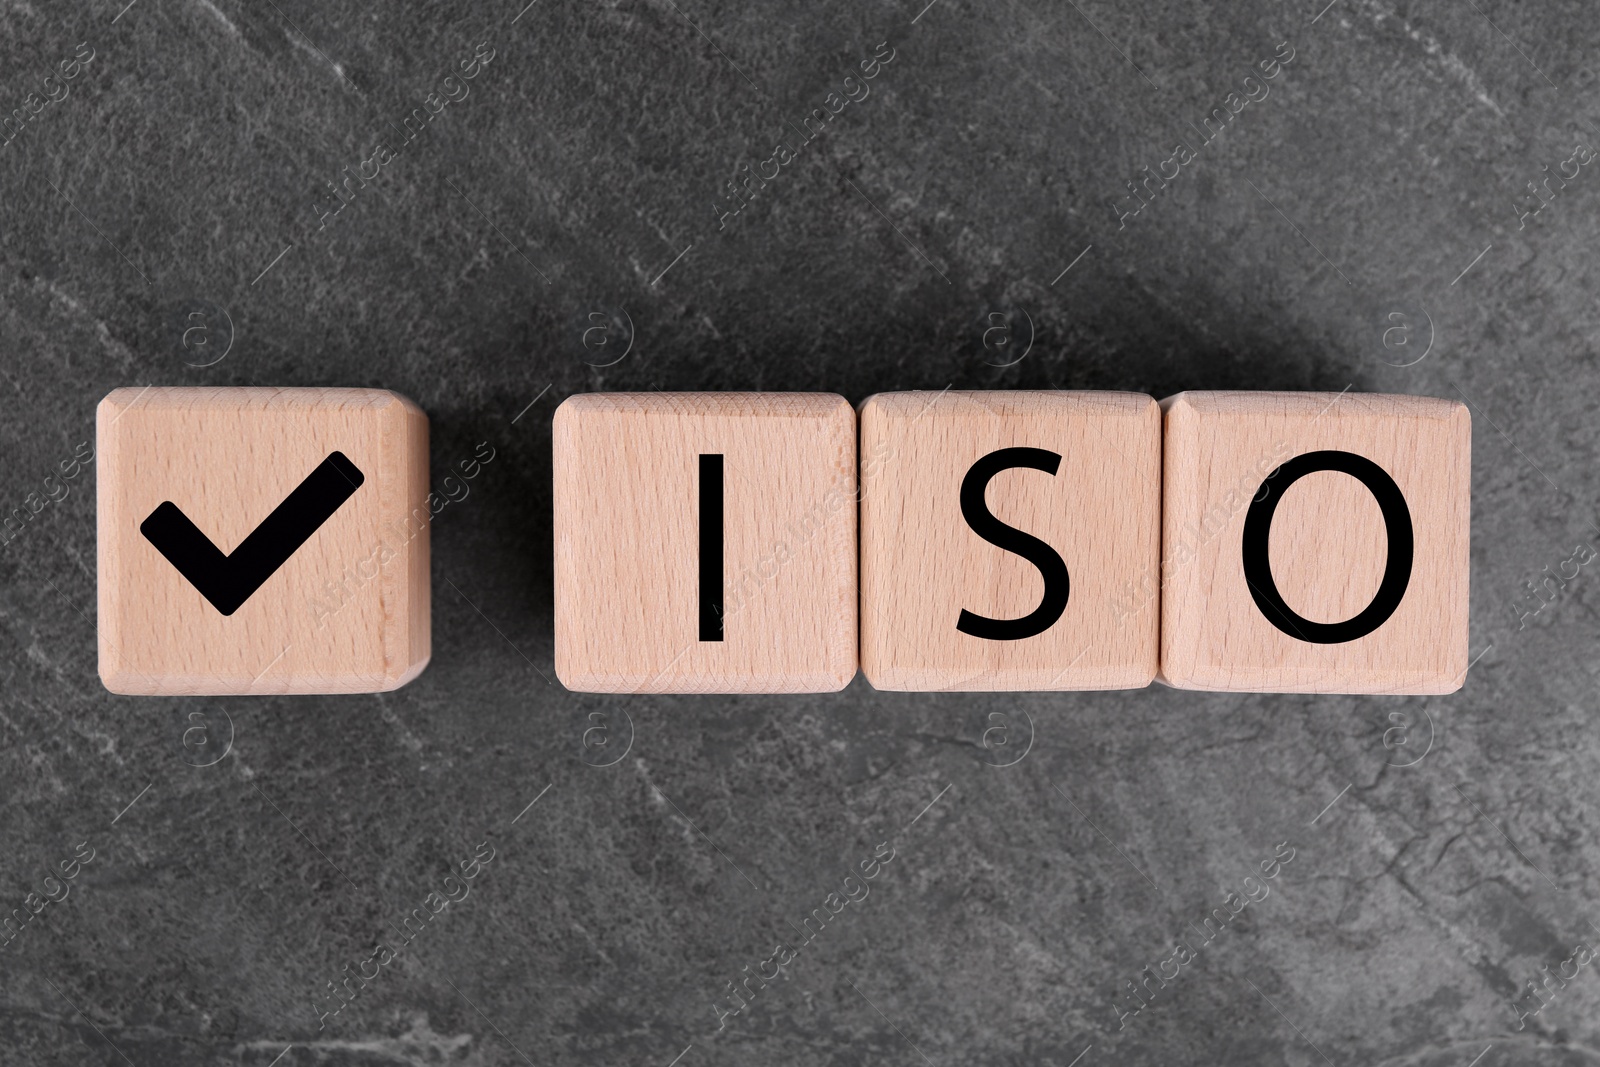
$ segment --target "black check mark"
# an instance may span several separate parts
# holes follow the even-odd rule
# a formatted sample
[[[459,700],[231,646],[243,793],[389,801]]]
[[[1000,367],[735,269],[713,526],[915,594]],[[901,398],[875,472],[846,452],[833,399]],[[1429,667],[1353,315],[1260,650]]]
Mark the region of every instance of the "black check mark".
[[[223,616],[230,616],[310,538],[364,482],[364,474],[341,452],[333,451],[228,555],[224,555],[198,527],[171,501],[162,502],[141,524],[140,532]]]

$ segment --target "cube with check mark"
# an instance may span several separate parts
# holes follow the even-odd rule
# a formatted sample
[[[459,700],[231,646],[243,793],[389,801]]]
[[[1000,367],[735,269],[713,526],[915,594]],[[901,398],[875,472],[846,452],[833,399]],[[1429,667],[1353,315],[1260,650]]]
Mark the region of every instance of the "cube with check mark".
[[[99,671],[111,692],[144,695],[194,695],[379,692],[398,688],[421,672],[430,656],[428,422],[418,405],[397,394],[371,388],[142,388],[116,389],[102,400],[97,412]]]

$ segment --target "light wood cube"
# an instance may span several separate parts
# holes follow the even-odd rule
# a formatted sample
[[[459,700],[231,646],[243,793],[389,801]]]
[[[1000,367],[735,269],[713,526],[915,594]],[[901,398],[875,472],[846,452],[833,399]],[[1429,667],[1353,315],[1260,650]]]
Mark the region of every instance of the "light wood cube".
[[[1180,688],[1234,691],[1441,694],[1458,690],[1467,670],[1470,489],[1470,415],[1462,403],[1434,398],[1366,394],[1187,392],[1165,399],[1165,476],[1161,680]]]
[[[854,411],[844,398],[827,393],[626,393],[573,395],[556,410],[553,434],[555,549],[555,663],[557,675],[569,689],[592,692],[735,693],[831,692],[847,686],[857,670],[856,436]]]
[[[102,400],[97,413],[99,670],[106,689],[123,694],[195,695],[377,692],[397,688],[421,673],[430,656],[428,419],[416,404],[394,393],[371,389],[172,388],[116,389]]]
[[[1148,686],[1158,669],[1158,615],[1155,603],[1134,598],[1138,585],[1153,585],[1159,562],[1161,495],[1160,411],[1149,395],[1112,392],[893,392],[870,397],[861,408],[862,668],[872,685],[887,690],[1082,690]]]

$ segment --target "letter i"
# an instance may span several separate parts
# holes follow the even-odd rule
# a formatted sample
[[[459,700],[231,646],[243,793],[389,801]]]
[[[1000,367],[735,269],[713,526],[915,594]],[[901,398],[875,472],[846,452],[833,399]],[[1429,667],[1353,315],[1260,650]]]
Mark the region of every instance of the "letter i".
[[[699,640],[703,642],[720,642],[724,640],[724,454],[699,454]]]

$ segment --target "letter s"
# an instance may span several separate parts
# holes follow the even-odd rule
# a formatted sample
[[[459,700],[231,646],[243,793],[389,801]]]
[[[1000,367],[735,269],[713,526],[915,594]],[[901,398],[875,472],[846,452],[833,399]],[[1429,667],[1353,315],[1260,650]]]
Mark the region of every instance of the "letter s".
[[[981,538],[1032,563],[1040,572],[1045,584],[1040,604],[1028,615],[1015,619],[991,619],[962,609],[955,628],[961,632],[985,640],[1020,640],[1043,633],[1060,618],[1069,600],[1069,572],[1060,555],[1044,541],[999,521],[987,508],[984,492],[991,478],[1005,470],[1021,467],[1039,470],[1055,476],[1062,456],[1048,450],[1025,447],[997,449],[975,462],[964,477],[960,492],[962,517]]]

